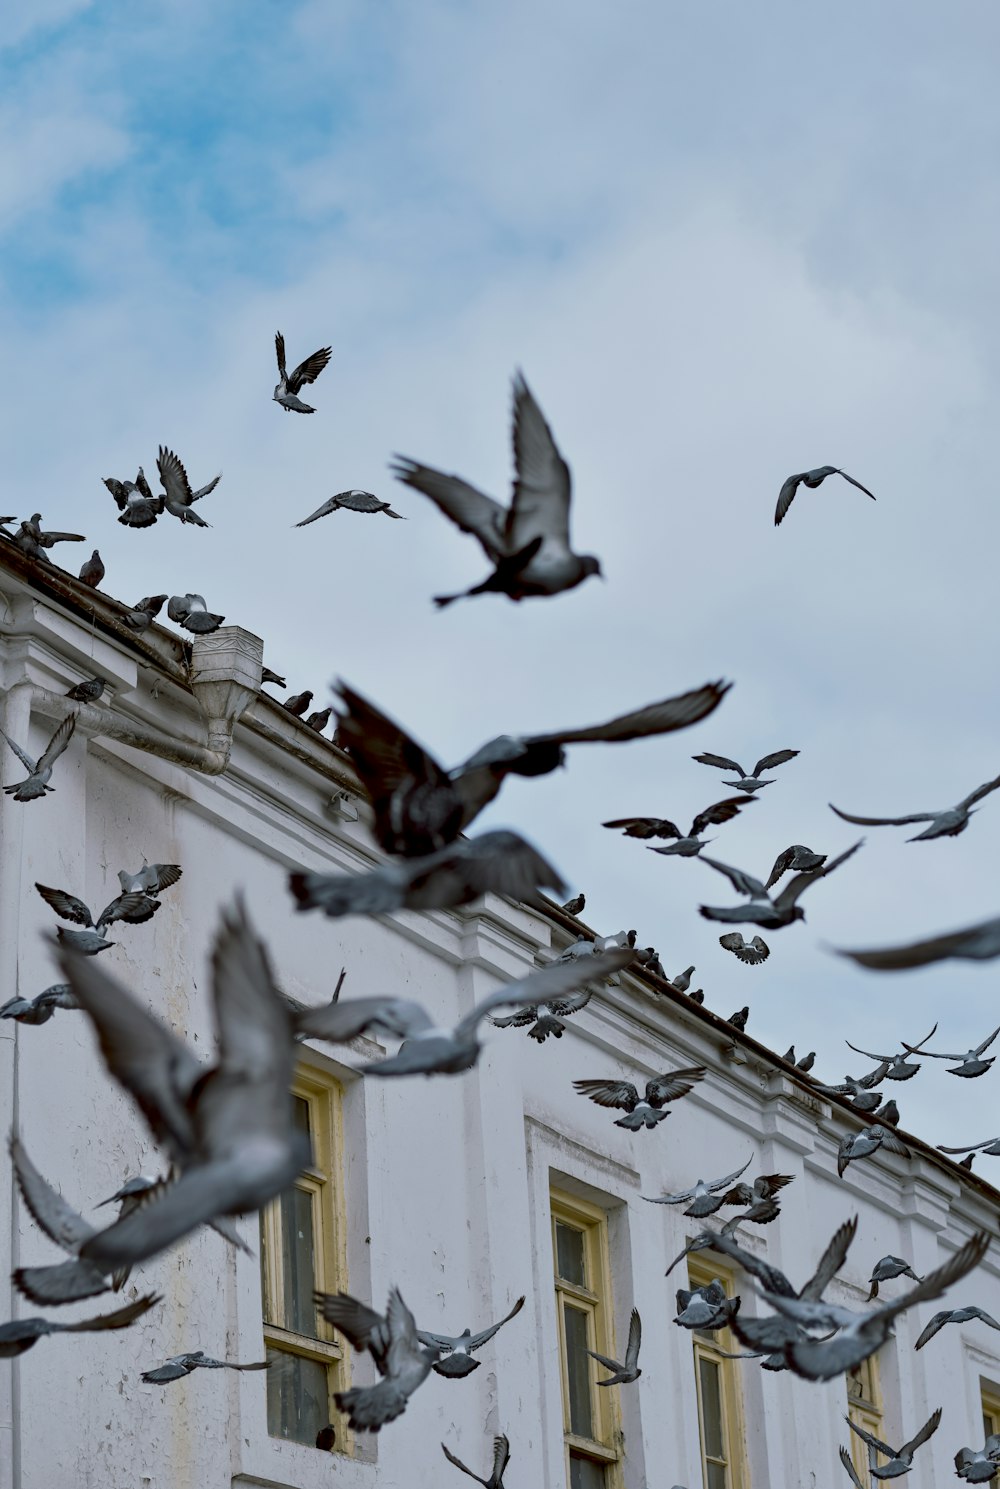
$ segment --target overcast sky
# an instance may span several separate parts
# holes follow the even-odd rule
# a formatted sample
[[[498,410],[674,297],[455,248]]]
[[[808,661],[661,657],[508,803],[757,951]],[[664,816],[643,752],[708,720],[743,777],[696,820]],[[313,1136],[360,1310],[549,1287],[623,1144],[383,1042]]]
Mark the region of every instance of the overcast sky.
[[[747,969],[723,952],[697,904],[731,902],[729,886],[698,860],[661,859],[599,827],[603,818],[639,812],[687,819],[726,790],[691,754],[706,749],[744,761],[783,746],[802,751],[741,819],[716,831],[715,854],[760,875],[793,840],[833,854],[856,837],[825,805],[884,815],[948,806],[1000,770],[995,412],[1000,394],[997,258],[1000,12],[984,0],[952,12],[915,0],[816,7],[639,0],[509,0],[500,8],[441,0],[108,3],[38,0],[6,24],[0,66],[2,280],[4,508],[88,533],[107,561],[106,589],[120,598],[189,590],[266,640],[266,662],[323,699],[333,676],[350,679],[451,765],[495,733],[588,724],[723,675],[737,684],[710,722],[657,743],[576,747],[566,772],[509,785],[484,822],[524,829],[588,898],[587,920],[604,933],[634,925],[674,972],[694,961],[709,1006],[724,1015],[750,1002],[749,1032],[778,1049],[820,1050],[817,1072],[833,1080],[865,1068],[842,1038],[885,1052],[941,1023],[934,1048],[961,1050],[1000,1022],[1000,964],[954,964],[892,977],[850,969],[828,947],[892,943],[1000,913],[1000,792],[959,838],[907,845],[907,829],[869,829],[865,850],[804,900],[808,920],[773,935],[767,966]],[[477,582],[488,570],[477,545],[386,472],[394,450],[452,471],[507,499],[510,375],[521,366],[574,473],[574,542],[601,557],[608,581],[519,606],[489,595],[436,614],[429,596]],[[176,448],[196,485],[225,472],[204,510],[211,532],[163,520],[151,531],[124,530],[100,478],[153,472],[159,443]],[[905,1126],[935,1142],[979,1141],[997,1132],[996,1076],[960,1084],[932,1061],[911,1084],[893,1086]],[[334,359],[311,393],[315,417],[286,416],[271,400],[277,327],[293,361],[328,343]],[[333,492],[357,485],[391,498],[406,524],[340,513],[300,532],[291,526]],[[838,480],[800,495],[780,531],[771,520],[783,477],[825,462],[843,466],[877,493],[877,505]]]

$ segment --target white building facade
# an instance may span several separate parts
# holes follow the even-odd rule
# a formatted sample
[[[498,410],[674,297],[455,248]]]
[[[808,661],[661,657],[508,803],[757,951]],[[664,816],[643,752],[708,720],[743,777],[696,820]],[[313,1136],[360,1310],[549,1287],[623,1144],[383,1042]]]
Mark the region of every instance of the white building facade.
[[[728,1335],[694,1335],[672,1323],[686,1268],[664,1269],[703,1223],[644,1200],[738,1168],[794,1175],[777,1223],[743,1231],[743,1244],[803,1284],[837,1225],[856,1213],[859,1233],[830,1298],[863,1307],[874,1262],[892,1252],[924,1276],[982,1227],[997,1233],[997,1193],[913,1139],[911,1157],[858,1162],[837,1178],[837,1142],[865,1120],[820,1097],[769,1052],[641,971],[598,993],[558,1038],[537,1046],[520,1030],[490,1031],[478,1068],[460,1077],[382,1081],[355,1073],[379,1045],[303,1046],[296,1110],[313,1137],[314,1166],[264,1215],[239,1222],[253,1255],[239,1253],[208,1229],[136,1271],[121,1293],[51,1313],[82,1318],[155,1290],[163,1301],[127,1332],[51,1336],[0,1368],[0,1489],[404,1488],[460,1482],[439,1443],[486,1478],[496,1431],[511,1439],[507,1489],[823,1489],[846,1481],[836,1450],[851,1441],[846,1412],[898,1445],[941,1405],[942,1427],[917,1457],[910,1482],[918,1489],[954,1482],[954,1453],[1000,1423],[1000,1334],[979,1323],[949,1326],[918,1353],[913,1342],[941,1301],[902,1315],[893,1338],[857,1378],[816,1385],[724,1355],[740,1348]],[[154,861],[180,863],[184,874],[148,925],[114,927],[101,963],[209,1060],[213,1047],[208,960],[221,909],[241,890],[285,992],[306,1005],[325,1002],[346,967],[345,997],[397,992],[453,1022],[501,981],[524,975],[580,934],[568,917],[489,898],[464,911],[339,920],[295,912],[286,884],[290,868],[362,872],[376,861],[362,796],[347,757],[259,690],[260,642],[230,628],[188,646],[164,628],[130,634],[118,604],[55,569],[39,569],[4,541],[0,547],[0,723],[33,754],[66,711],[66,688],[97,673],[112,693],[85,709],[45,800],[21,804],[0,795],[0,999],[32,997],[60,979],[46,934],[58,924],[34,883],[70,890],[97,911],[118,893],[117,871]],[[113,1211],[93,1209],[133,1173],[163,1171],[138,1111],[106,1075],[86,1015],[63,1010],[41,1028],[0,1020],[0,1118],[46,1177],[96,1226]],[[432,1376],[379,1436],[349,1434],[332,1392],[373,1378],[372,1366],[316,1320],[311,1291],[343,1289],[381,1309],[395,1284],[424,1329],[451,1334],[487,1327],[526,1294],[524,1309],[479,1352],[480,1368],[461,1381]],[[655,1072],[702,1063],[710,1073],[656,1130],[630,1133],[572,1090],[572,1079],[620,1076],[641,1082]],[[61,1259],[19,1203],[7,1157],[0,1197],[0,1272]],[[585,1346],[622,1358],[633,1306],[643,1315],[642,1378],[631,1386],[600,1392]],[[220,1360],[274,1360],[269,1372],[200,1371],[166,1387],[142,1383],[141,1372],[197,1348]],[[694,1281],[722,1278],[751,1315],[762,1308],[749,1279],[712,1251],[689,1258]],[[977,1304],[1000,1318],[997,1247],[946,1304]],[[0,1319],[41,1313],[5,1282]],[[21,778],[21,766],[4,746],[3,783]],[[334,1424],[333,1451],[315,1447],[317,1429]]]

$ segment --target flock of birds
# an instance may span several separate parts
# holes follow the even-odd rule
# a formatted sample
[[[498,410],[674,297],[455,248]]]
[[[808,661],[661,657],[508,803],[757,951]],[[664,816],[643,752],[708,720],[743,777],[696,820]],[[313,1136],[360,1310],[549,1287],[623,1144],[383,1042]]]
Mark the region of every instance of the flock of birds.
[[[217,1049],[209,1065],[95,959],[115,945],[103,932],[151,920],[182,867],[144,863],[138,873],[119,872],[120,891],[97,916],[73,892],[40,884],[35,888],[57,917],[80,929],[56,928],[50,942],[64,979],[31,999],[14,996],[0,1008],[0,1018],[41,1026],[61,1010],[82,1010],[92,1023],[108,1073],[130,1095],[170,1165],[164,1176],[132,1175],[106,1203],[119,1205],[111,1225],[92,1226],[45,1180],[17,1135],[9,1143],[14,1174],[29,1215],[68,1258],[60,1264],[18,1267],[13,1280],[24,1297],[49,1308],[120,1290],[130,1273],[207,1224],[245,1251],[231,1218],[257,1210],[289,1186],[310,1158],[308,1139],[295,1124],[290,1095],[298,1042],[306,1037],[343,1045],[366,1033],[400,1042],[394,1053],[360,1067],[369,1079],[456,1075],[477,1065],[483,1026],[524,1028],[538,1045],[564,1034],[565,1022],[627,968],[645,968],[655,989],[703,1002],[691,967],[668,979],[654,947],[639,948],[635,931],[578,939],[542,968],[493,992],[449,1029],[418,1002],[389,995],[342,999],[343,973],[328,1004],[307,1009],[283,994],[241,900],[224,910],[211,954]],[[343,683],[332,706],[309,714],[311,690],[285,699],[285,707],[308,727],[321,731],[336,712],[336,743],[348,753],[372,805],[374,836],[385,860],[364,874],[291,873],[288,887],[298,910],[332,917],[460,907],[489,892],[537,904],[543,890],[565,894],[559,871],[517,832],[465,833],[511,775],[544,776],[562,765],[571,744],[624,742],[679,731],[712,715],[731,686],[719,680],[596,725],[538,734],[499,736],[450,771],[371,701]],[[720,1281],[676,1292],[676,1325],[701,1332],[728,1328],[763,1369],[822,1381],[855,1369],[885,1343],[901,1313],[942,1295],[979,1265],[991,1238],[979,1231],[944,1263],[920,1279],[905,1258],[885,1255],[874,1264],[867,1309],[843,1308],[824,1299],[856,1236],[857,1218],[841,1223],[808,1280],[800,1288],[737,1240],[740,1226],[774,1222],[790,1175],[765,1174],[743,1181],[749,1161],[718,1179],[697,1178],[679,1193],[644,1197],[702,1220],[729,1206],[739,1213],[690,1240],[666,1274],[693,1251],[713,1249],[740,1265],[767,1310],[748,1318]],[[436,604],[491,592],[516,600],[555,596],[602,572],[598,558],[575,553],[569,536],[570,473],[535,398],[519,373],[513,384],[514,487],[507,507],[455,476],[398,456],[393,472],[477,540],[493,568],[485,580]],[[792,843],[763,879],[705,854],[707,830],[733,820],[799,751],[781,748],[758,759],[751,771],[727,756],[699,753],[697,763],[730,773],[729,795],[696,814],[687,832],[665,817],[618,818],[602,825],[648,843],[657,854],[700,859],[735,890],[736,903],[699,906],[707,920],[775,932],[804,919],[803,893],[853,858],[862,841],[833,856]],[[396,1418],[431,1373],[459,1380],[479,1367],[475,1354],[522,1310],[523,1295],[497,1323],[451,1336],[422,1330],[395,1286],[383,1315],[348,1293],[316,1293],[318,1315],[374,1361],[378,1382],[339,1391],[334,1399],[353,1429],[376,1432]],[[840,1142],[837,1172],[882,1150],[910,1157],[897,1132],[899,1109],[875,1087],[914,1078],[924,1057],[954,1061],[953,1075],[978,1079],[995,1063],[986,1053],[1000,1029],[963,1054],[927,1051],[937,1025],[922,1040],[881,1056],[858,1049],[876,1068],[817,1091],[847,1099],[856,1111],[880,1116]],[[577,1093],[619,1115],[614,1124],[632,1133],[654,1130],[710,1071],[698,1066],[660,1072],[640,1087],[615,1075],[574,1080]],[[162,492],[154,494],[140,466],[134,481],[105,480],[126,527],[151,528],[164,513],[196,528],[208,525],[195,509],[221,478],[194,489],[177,454],[162,445],[156,461]],[[866,965],[892,969],[952,956],[1000,956],[1000,919],[908,947],[845,954]],[[39,1316],[0,1324],[0,1356],[22,1354],[48,1333],[125,1329],[162,1301],[151,1292],[126,1306],[67,1324]],[[222,625],[201,595],[144,597],[121,615],[126,630],[144,632],[167,603],[167,617],[198,635]],[[927,823],[918,841],[963,832],[976,805],[1000,786],[997,776],[945,810],[894,818],[863,817],[832,808],[839,818],[867,826]],[[77,723],[75,714],[60,723],[37,760],[4,733],[28,775],[3,789],[19,803],[42,799]],[[939,1408],[907,1443],[895,1449],[851,1422],[877,1479],[902,1476],[942,1420]],[[299,396],[328,366],[332,349],[324,346],[289,373],[279,332],[274,400],[287,412],[315,413]],[[269,1363],[214,1360],[195,1348],[148,1369],[141,1379],[164,1386],[202,1369],[265,1370]],[[626,1387],[640,1378],[641,1314],[633,1308],[623,1361],[588,1351],[608,1373],[598,1387]],[[38,513],[3,535],[31,560],[46,565],[53,546],[82,536],[44,530]],[[963,1447],[955,1457],[959,1478],[982,1483],[1000,1474],[1000,1438],[989,1438],[982,1450]],[[400,519],[387,501],[354,488],[331,497],[297,527],[342,509]],[[788,477],[779,494],[774,524],[782,522],[799,487],[814,489],[835,474],[875,497],[844,471],[829,465]],[[727,930],[719,944],[746,966],[760,966],[772,953],[762,936]],[[447,1461],[489,1489],[501,1489],[511,1450],[507,1436],[496,1434],[490,1476],[483,1479],[442,1444]],[[949,1323],[1000,1323],[972,1304],[935,1313],[915,1343],[920,1350]],[[94,676],[68,693],[82,706],[101,698],[106,680]],[[100,586],[105,570],[97,549],[78,575],[84,585]],[[794,1045],[782,1058],[806,1081],[816,1052],[796,1060]],[[949,1152],[1000,1154],[1000,1138]],[[915,1284],[887,1301],[879,1290],[902,1276]],[[325,1449],[337,1441],[332,1422],[316,1440]],[[727,1021],[742,1031],[750,1014],[746,1005]],[[581,894],[562,907],[572,917],[585,908]],[[859,1483],[847,1449],[840,1448],[845,1471]],[[263,681],[285,687],[284,679],[265,668]]]

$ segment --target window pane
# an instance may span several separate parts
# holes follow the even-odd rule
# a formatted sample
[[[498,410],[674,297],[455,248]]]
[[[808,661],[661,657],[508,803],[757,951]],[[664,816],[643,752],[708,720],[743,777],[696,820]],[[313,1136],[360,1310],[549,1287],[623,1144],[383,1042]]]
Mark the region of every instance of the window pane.
[[[581,1456],[571,1451],[570,1456],[570,1489],[605,1489],[606,1476],[604,1467],[593,1460]]]
[[[702,1425],[706,1455],[710,1458],[723,1459],[727,1457],[724,1445],[724,1429],[721,1394],[720,1368],[717,1362],[699,1357],[699,1371],[701,1391]],[[721,1482],[725,1486],[725,1477]]]
[[[267,1374],[267,1413],[269,1434],[314,1446],[317,1434],[329,1421],[329,1392],[327,1367],[318,1362],[269,1348],[266,1357],[273,1363]]]
[[[298,1130],[302,1131],[311,1137],[310,1114],[309,1101],[299,1096],[293,1096],[293,1116],[294,1124]]]
[[[557,1275],[572,1283],[582,1287],[586,1287],[584,1233],[557,1221],[556,1225]]]
[[[283,1298],[283,1318],[274,1321],[295,1332],[316,1337],[315,1307],[313,1301],[314,1276],[313,1196],[309,1191],[293,1186],[279,1196]]]
[[[997,1419],[996,1415],[992,1412],[984,1409],[983,1414],[984,1437],[988,1437],[996,1433],[997,1429],[996,1425]]]
[[[727,1468],[719,1464],[709,1463],[706,1465],[707,1471],[707,1489],[728,1489],[729,1481]]]
[[[564,1306],[564,1318],[570,1410],[570,1430],[578,1436],[589,1438],[594,1437],[591,1400],[591,1362],[585,1351],[588,1346],[588,1315],[567,1302]]]

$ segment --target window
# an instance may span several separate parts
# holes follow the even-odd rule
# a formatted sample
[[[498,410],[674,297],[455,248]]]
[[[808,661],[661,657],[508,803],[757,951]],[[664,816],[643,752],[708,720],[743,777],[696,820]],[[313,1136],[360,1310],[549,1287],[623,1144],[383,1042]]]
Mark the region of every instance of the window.
[[[692,1331],[704,1489],[742,1489],[748,1479],[743,1446],[742,1416],[736,1362],[725,1358],[723,1351],[739,1352],[740,1347],[728,1328],[712,1332]],[[727,1270],[690,1258],[688,1264],[689,1286],[695,1287],[705,1286],[716,1278],[723,1283],[728,1295],[732,1295],[732,1276]]]
[[[344,1351],[329,1325],[318,1319],[313,1301],[313,1290],[336,1291],[343,1281],[343,1233],[338,1222],[342,1209],[338,1178],[339,1087],[312,1067],[300,1067],[292,1086],[296,1123],[311,1139],[313,1163],[260,1214],[260,1251],[265,1344],[272,1367],[267,1376],[268,1434],[314,1446],[318,1431],[333,1420],[332,1393],[340,1387]],[[338,1425],[338,1443],[343,1444]]]
[[[616,1468],[620,1456],[615,1387],[599,1391],[595,1381],[606,1373],[585,1351],[589,1349],[614,1356],[610,1335],[611,1300],[606,1215],[602,1210],[574,1197],[552,1195],[553,1251],[564,1413],[564,1431],[569,1489],[610,1489],[618,1482]]]
[[[1000,1387],[981,1377],[980,1383],[984,1438],[1000,1433]]]
[[[874,1354],[846,1374],[849,1419],[861,1427],[884,1441],[883,1408],[878,1357]],[[868,1463],[869,1450],[862,1440],[852,1431],[850,1448],[852,1460],[858,1475],[865,1489],[872,1489],[872,1480]],[[886,1461],[884,1455],[877,1454],[878,1462]]]

